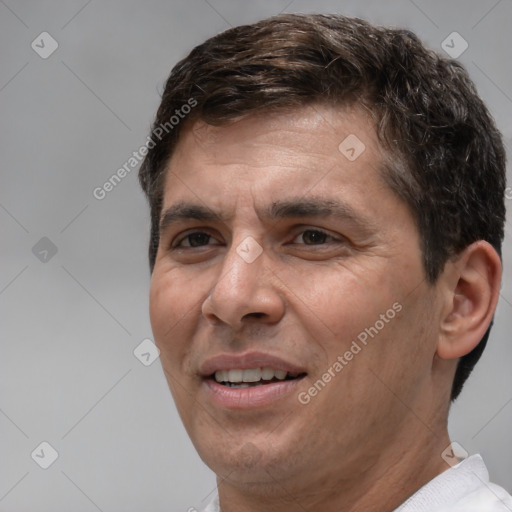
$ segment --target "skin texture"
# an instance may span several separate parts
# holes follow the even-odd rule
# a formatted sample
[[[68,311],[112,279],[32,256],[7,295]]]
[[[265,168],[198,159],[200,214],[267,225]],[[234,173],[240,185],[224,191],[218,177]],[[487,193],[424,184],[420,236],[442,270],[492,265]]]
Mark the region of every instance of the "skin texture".
[[[449,262],[435,286],[426,282],[418,232],[409,208],[384,184],[380,169],[384,158],[372,124],[363,111],[317,105],[290,113],[254,115],[227,126],[212,127],[200,121],[186,128],[168,165],[163,211],[183,201],[202,206],[222,216],[222,220],[184,219],[164,226],[149,291],[151,322],[168,382],[183,423],[203,461],[217,474],[222,512],[321,510],[328,511],[393,510],[429,480],[449,467],[440,455],[450,442],[446,429],[450,390],[458,358],[472,349],[484,333],[496,304],[500,275],[499,259],[490,245],[480,241]],[[221,353],[239,354],[256,349],[304,368],[307,373],[292,392],[266,406],[238,409],[221,408],[211,400],[198,368],[209,358]],[[320,199],[340,202],[349,206],[352,217],[336,218],[326,215],[268,219],[264,213],[275,201]],[[380,329],[325,387],[305,405],[298,400],[298,392],[306,392],[349,349],[359,333],[372,326],[397,302],[402,309]],[[337,147],[351,133],[364,143],[365,151],[352,162]],[[264,252],[250,264],[243,260],[236,250],[250,235]]]

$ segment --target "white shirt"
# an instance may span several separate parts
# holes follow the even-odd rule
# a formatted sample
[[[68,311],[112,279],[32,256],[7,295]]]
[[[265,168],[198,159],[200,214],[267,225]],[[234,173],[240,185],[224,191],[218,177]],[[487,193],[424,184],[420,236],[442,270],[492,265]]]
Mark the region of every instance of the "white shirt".
[[[512,512],[512,498],[504,489],[497,485],[489,482],[489,475],[486,467],[480,455],[476,454],[471,456],[437,476],[415,493],[393,512]],[[202,512],[220,512],[218,494]]]

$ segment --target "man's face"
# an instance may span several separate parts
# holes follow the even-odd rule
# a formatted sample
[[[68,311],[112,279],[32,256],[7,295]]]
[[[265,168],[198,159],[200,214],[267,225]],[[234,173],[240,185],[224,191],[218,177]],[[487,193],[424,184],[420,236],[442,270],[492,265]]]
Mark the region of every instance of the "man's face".
[[[151,321],[162,364],[183,423],[203,460],[217,473],[233,481],[261,483],[290,478],[308,483],[334,473],[341,479],[364,469],[400,442],[403,450],[418,428],[426,429],[415,417],[432,399],[430,385],[437,334],[432,326],[440,313],[435,288],[426,283],[422,265],[419,236],[411,213],[385,183],[381,175],[382,157],[373,126],[361,111],[314,106],[289,114],[253,116],[224,127],[212,127],[200,122],[185,130],[168,167],[162,214],[161,238],[152,279],[150,301]]]

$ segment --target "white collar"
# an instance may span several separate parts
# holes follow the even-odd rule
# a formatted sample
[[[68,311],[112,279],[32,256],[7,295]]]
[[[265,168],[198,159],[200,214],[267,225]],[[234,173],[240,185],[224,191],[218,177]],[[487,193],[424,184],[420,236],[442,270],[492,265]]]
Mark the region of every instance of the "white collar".
[[[489,483],[489,475],[482,458],[478,453],[464,460],[440,474],[417,491],[393,512],[431,512],[437,509],[441,510],[456,504],[475,489],[485,487],[497,489],[495,485]],[[220,512],[218,493],[202,512]]]

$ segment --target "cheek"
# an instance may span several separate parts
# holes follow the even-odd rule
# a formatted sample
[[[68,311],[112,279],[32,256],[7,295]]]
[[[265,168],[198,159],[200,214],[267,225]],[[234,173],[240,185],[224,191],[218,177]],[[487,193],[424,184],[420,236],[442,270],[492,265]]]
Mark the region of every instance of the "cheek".
[[[155,266],[150,287],[150,319],[155,342],[160,351],[160,360],[171,392],[179,412],[183,418],[188,414],[187,403],[189,392],[185,392],[180,380],[183,374],[188,372],[190,344],[195,327],[196,308],[200,308],[199,300],[195,297],[189,281],[183,282],[178,273],[168,269],[163,272]]]
[[[167,271],[163,272],[155,268],[151,282],[149,303],[151,324],[156,343],[162,352],[179,350],[182,344],[179,340],[186,340],[185,331],[190,328],[190,321],[193,311],[200,306],[190,281],[183,283],[177,272]]]
[[[166,323],[171,323],[175,312],[174,306],[173,287],[166,285],[165,277],[160,277],[155,270],[152,276],[149,298],[149,304],[150,320],[154,335],[158,344],[160,344],[166,327]]]
[[[367,267],[350,268],[341,264],[333,268],[320,267],[313,272],[310,267],[303,272],[299,269],[285,270],[280,276],[290,292],[288,300],[294,304],[292,308],[297,311],[308,330],[325,346],[328,340],[339,348],[343,346],[345,342],[350,341],[364,328],[374,324],[378,320],[381,313],[385,313],[397,299],[398,294],[390,283],[383,280],[379,271],[380,279],[373,279],[374,272]]]

